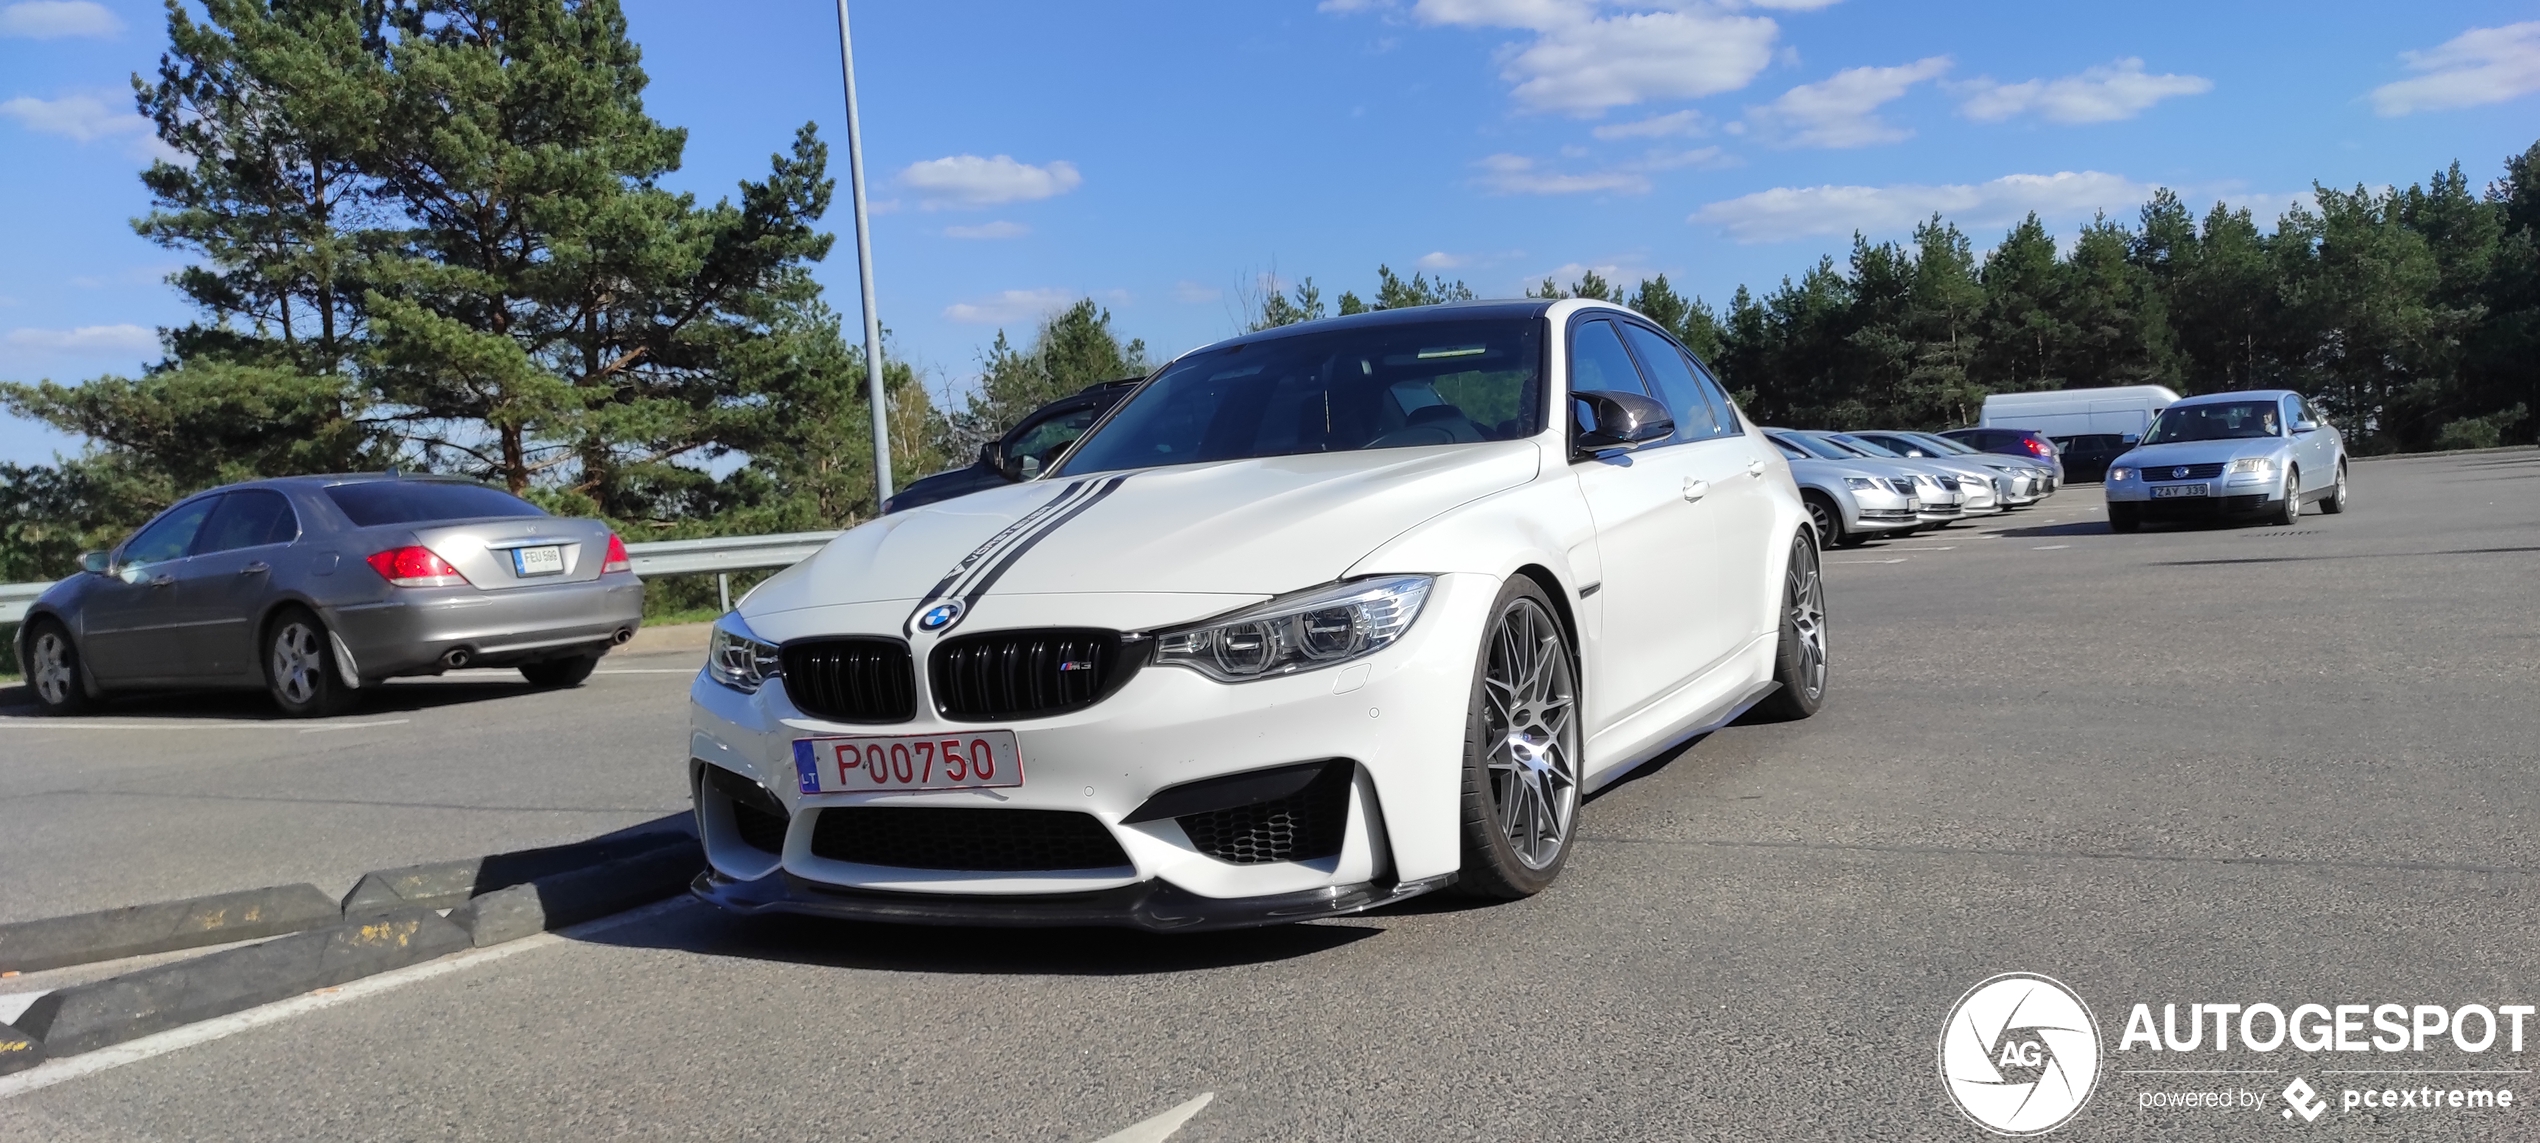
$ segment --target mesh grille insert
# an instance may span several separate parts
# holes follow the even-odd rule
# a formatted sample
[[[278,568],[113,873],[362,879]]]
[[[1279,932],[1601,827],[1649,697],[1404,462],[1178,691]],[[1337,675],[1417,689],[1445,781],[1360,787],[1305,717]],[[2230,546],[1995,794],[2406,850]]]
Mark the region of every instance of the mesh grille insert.
[[[1118,868],[1132,863],[1106,827],[1091,815],[1069,811],[932,807],[844,807],[819,811],[810,846],[814,855],[833,860],[903,868],[970,871],[1038,871]]]
[[[985,633],[948,640],[931,654],[930,678],[935,704],[946,717],[967,720],[1003,720],[1049,716],[1088,707],[1113,691],[1133,669],[1145,645],[1125,648],[1117,632],[1089,629],[1040,629]]]
[[[1311,860],[1338,856],[1346,831],[1346,814],[1353,767],[1344,763],[1329,766],[1306,787],[1284,798],[1238,807],[1175,817],[1198,851],[1222,861],[1242,865]]]
[[[798,709],[816,717],[844,722],[885,723],[909,721],[915,714],[913,663],[907,646],[896,640],[880,638],[809,639],[783,645],[780,652],[782,679],[787,696]]]

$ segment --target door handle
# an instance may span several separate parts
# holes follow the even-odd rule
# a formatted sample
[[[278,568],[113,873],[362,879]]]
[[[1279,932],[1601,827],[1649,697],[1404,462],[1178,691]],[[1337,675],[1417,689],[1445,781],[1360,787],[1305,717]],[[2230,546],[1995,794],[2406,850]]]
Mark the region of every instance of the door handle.
[[[151,587],[165,587],[173,585],[175,580],[172,574],[162,573],[152,577],[148,582]]]
[[[270,565],[263,561],[256,561],[239,568],[239,575],[255,575],[264,574],[270,571]]]
[[[1766,465],[1760,459],[1750,460],[1746,470],[1748,475],[1753,478],[1762,478],[1766,471]]]
[[[1710,489],[1708,482],[1688,477],[1683,484],[1683,498],[1688,502],[1700,501],[1707,494]]]

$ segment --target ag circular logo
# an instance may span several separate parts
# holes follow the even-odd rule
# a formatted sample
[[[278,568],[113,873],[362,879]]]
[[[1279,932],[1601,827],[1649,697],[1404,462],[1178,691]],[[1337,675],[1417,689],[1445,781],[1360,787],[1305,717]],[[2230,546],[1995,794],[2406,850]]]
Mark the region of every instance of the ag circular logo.
[[[1944,1086],[1960,1111],[1980,1126],[2002,1135],[2022,1136],[2049,1133],[2072,1118],[2089,1098],[2099,1074],[2100,1038],[2088,1006],[2061,982],[2032,973],[2007,973],[1987,979],[1966,992],[1951,1009],[1939,1043],[1939,1069]]]
[[[926,611],[919,620],[919,628],[928,631],[938,631],[947,627],[959,618],[963,610],[962,602],[950,599]]]

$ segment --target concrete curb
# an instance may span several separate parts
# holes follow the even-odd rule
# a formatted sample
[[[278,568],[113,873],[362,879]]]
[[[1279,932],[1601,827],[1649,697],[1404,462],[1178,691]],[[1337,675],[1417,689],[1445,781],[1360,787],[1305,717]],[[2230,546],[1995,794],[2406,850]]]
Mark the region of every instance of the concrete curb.
[[[472,946],[482,948],[616,913],[681,892],[705,866],[701,848],[687,835],[673,835],[686,844],[658,846],[637,855],[504,888],[475,897],[451,911],[447,921],[467,931]]]
[[[356,918],[412,908],[451,909],[465,905],[471,898],[520,884],[618,860],[675,844],[696,845],[693,835],[674,829],[617,838],[378,871],[365,874],[341,901],[341,917]]]
[[[75,915],[0,924],[0,969],[24,972],[218,944],[301,931],[335,923],[343,917],[337,903],[311,884],[295,884]]]
[[[31,1068],[43,1062],[47,1056],[45,1046],[41,1040],[7,1023],[0,1023],[0,1076]]]
[[[41,1040],[47,1054],[73,1055],[444,956],[470,947],[468,933],[429,910],[417,909],[278,938],[105,980],[61,989],[39,998],[17,1022],[17,1027]]]

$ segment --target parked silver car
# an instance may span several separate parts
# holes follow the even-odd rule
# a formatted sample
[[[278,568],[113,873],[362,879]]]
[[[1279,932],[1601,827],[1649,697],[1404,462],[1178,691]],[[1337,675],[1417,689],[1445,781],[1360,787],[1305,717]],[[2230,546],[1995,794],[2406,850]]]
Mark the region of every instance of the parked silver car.
[[[1950,460],[1982,465],[2000,475],[1996,482],[2004,508],[2020,508],[2033,504],[2045,496],[2050,475],[2045,469],[2004,454],[1982,452],[1935,434],[1894,430],[1858,430],[1847,435],[1872,442],[1907,457]]]
[[[283,478],[225,486],[180,501],[113,550],[83,556],[84,571],[54,585],[33,603],[18,636],[18,662],[44,709],[72,713],[111,693],[163,688],[263,687],[286,714],[305,717],[339,711],[366,683],[466,666],[516,667],[535,685],[571,687],[587,677],[600,657],[640,626],[643,591],[620,540],[597,520],[555,517],[499,489],[455,479],[372,475]]]
[[[2215,393],[2184,399],[2168,406],[2146,430],[2139,445],[2111,463],[2104,486],[2111,530],[2131,533],[2147,520],[2201,520],[2256,516],[2287,524],[2297,521],[2304,503],[2316,502],[2326,514],[2342,513],[2347,503],[2347,458],[2342,435],[2299,394],[2284,389]]]
[[[1865,457],[1919,466],[1940,476],[1945,485],[1954,480],[1963,500],[1962,507],[1965,515],[1993,515],[2005,511],[2004,490],[1994,470],[1984,465],[1955,458],[1913,457],[1849,433],[1822,430],[1814,435],[1822,440]]]
[[[1901,490],[1892,475],[1837,461],[1824,460],[1768,434],[1777,449],[1785,456],[1822,543],[1828,547],[1853,547],[1881,534],[1907,533],[1921,525],[1916,498],[1909,483]]]
[[[1883,474],[1895,490],[1914,495],[1919,527],[1938,527],[1964,517],[1966,498],[1956,478],[1915,462],[1880,459],[1822,438],[1819,434],[1787,429],[1765,429],[1767,437],[1786,450],[1796,449],[1813,457]]]

